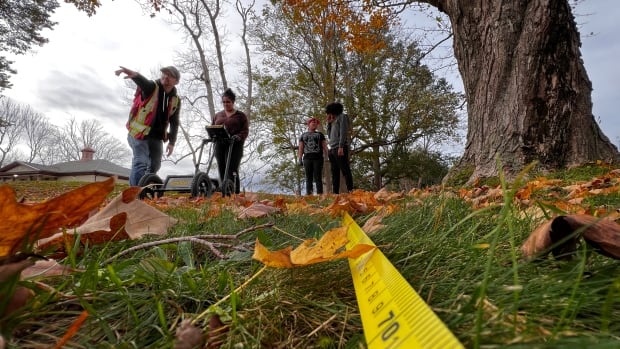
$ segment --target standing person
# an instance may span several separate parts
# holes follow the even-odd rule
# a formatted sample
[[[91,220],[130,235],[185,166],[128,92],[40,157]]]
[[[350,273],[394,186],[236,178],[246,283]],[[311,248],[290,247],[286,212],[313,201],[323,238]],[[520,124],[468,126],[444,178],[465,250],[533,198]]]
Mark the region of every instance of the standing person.
[[[243,156],[243,149],[244,143],[249,133],[249,124],[247,116],[242,112],[236,109],[234,104],[237,97],[230,88],[227,88],[222,95],[223,110],[215,114],[212,123],[214,125],[223,125],[234,141],[230,146],[232,146],[232,152],[229,167],[229,179],[235,180],[235,193],[239,194],[240,190],[239,169],[240,163]],[[218,142],[215,143],[215,155],[218,165],[219,174],[222,181],[226,180],[224,177],[229,144]]]
[[[180,72],[173,66],[161,68],[161,77],[157,80],[150,80],[136,72],[122,66],[114,72],[118,76],[122,73],[126,74],[125,78],[131,78],[137,86],[127,124],[128,134],[127,139],[133,154],[129,184],[135,187],[146,173],[157,173],[160,168],[163,154],[163,143],[168,142],[166,149],[167,157],[172,154],[177,138],[181,103],[177,93],[176,86],[180,79]]]
[[[328,124],[327,130],[329,139],[329,160],[331,164],[332,190],[334,194],[339,194],[340,184],[340,172],[343,174],[348,192],[353,191],[353,183],[349,160],[349,148],[348,139],[349,123],[347,115],[343,114],[343,105],[338,102],[332,102],[327,105],[325,110]]]
[[[307,122],[308,131],[303,133],[299,140],[298,152],[299,162],[305,169],[306,185],[306,195],[312,195],[313,191],[313,180],[316,185],[317,194],[323,194],[323,183],[322,179],[323,165],[323,158],[328,156],[326,139],[323,133],[316,131],[320,121],[315,118],[310,118]]]

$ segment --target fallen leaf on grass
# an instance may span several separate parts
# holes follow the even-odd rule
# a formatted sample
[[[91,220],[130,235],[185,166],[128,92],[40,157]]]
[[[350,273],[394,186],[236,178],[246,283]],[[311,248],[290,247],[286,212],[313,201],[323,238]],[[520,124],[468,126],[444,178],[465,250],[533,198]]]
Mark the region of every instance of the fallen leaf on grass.
[[[35,259],[36,255],[30,254],[20,253],[15,255],[0,258],[0,282],[4,282],[13,276],[19,273],[23,270],[35,264]]]
[[[375,246],[363,244],[358,244],[349,250],[343,249],[348,242],[346,227],[339,227],[326,232],[320,240],[312,239],[306,240],[294,250],[290,247],[272,252],[263,246],[257,238],[253,258],[268,266],[280,268],[291,268],[297,266],[303,266],[345,258],[356,258],[367,252],[371,251]]]
[[[44,250],[52,246],[56,246],[56,251],[62,254],[65,246],[73,246],[74,236],[78,235],[82,244],[96,245],[114,241],[140,238],[146,235],[164,235],[170,227],[178,221],[137,198],[141,188],[133,187],[125,190],[96,214],[89,218],[86,222],[75,229],[64,233],[58,233],[46,239],[42,239],[37,242],[39,250]]]
[[[121,213],[126,213],[127,219],[123,227],[131,239],[137,239],[147,235],[161,235],[165,234],[170,226],[176,224],[177,220],[142,201],[137,199],[137,195],[140,191],[135,191],[130,187],[114,199],[100,211],[95,215],[91,217],[82,225],[77,228],[77,233],[81,234],[110,228],[114,229],[111,225],[111,220]]]
[[[46,251],[52,249],[55,253],[53,258],[61,258],[65,257],[68,251],[64,250],[73,247],[76,235],[78,236],[82,245],[88,244],[90,246],[102,244],[112,241],[120,241],[130,239],[125,229],[127,218],[127,212],[121,212],[110,219],[108,223],[109,225],[108,230],[101,230],[89,231],[75,234],[71,232],[65,232],[56,234],[49,238],[37,241],[37,249],[41,251]],[[81,230],[84,231],[83,227]]]
[[[379,215],[372,217],[368,219],[362,228],[367,234],[371,234],[385,227],[385,225],[381,223],[383,216]]]
[[[31,266],[25,269],[21,273],[21,278],[25,280],[26,279],[38,278],[39,277],[60,276],[67,275],[76,271],[76,269],[60,264],[57,261],[49,259],[51,260],[43,260],[37,261]]]
[[[390,192],[384,187],[374,194],[374,198],[379,201],[386,202],[392,201],[394,200],[401,199],[405,196],[403,191],[399,192]]]
[[[268,266],[278,268],[291,268],[293,267],[292,263],[290,259],[290,254],[292,249],[293,248],[289,246],[283,249],[276,251],[270,251],[256,239],[254,253],[252,258],[259,261]]]
[[[238,218],[242,219],[251,218],[257,218],[266,216],[270,214],[281,212],[281,209],[277,207],[269,205],[262,203],[256,202],[247,207],[239,209]]]
[[[582,238],[599,253],[614,259],[620,259],[620,226],[612,220],[603,218],[603,219],[588,215],[580,214],[559,216],[544,223],[535,229],[521,246],[521,250],[524,256],[529,258],[538,257],[545,253],[551,252],[557,258],[561,258],[568,255],[576,250],[580,238]]]
[[[99,207],[114,187],[114,177],[107,180],[89,184],[44,202],[36,204],[21,204],[16,201],[15,191],[7,186],[0,186],[0,227],[0,257],[16,253],[21,247],[38,239],[49,237],[63,227],[70,228],[80,224],[87,218],[90,212]]]
[[[11,300],[7,303],[4,309],[4,314],[0,313],[0,317],[8,315],[14,312],[20,308],[26,305],[31,298],[34,297],[34,292],[30,289],[23,286],[17,286],[11,296]],[[6,296],[0,293],[0,297],[4,297]]]
[[[209,318],[207,337],[207,349],[218,349],[222,346],[225,341],[225,335],[230,331],[230,326],[223,323],[220,318],[218,314],[214,314]]]

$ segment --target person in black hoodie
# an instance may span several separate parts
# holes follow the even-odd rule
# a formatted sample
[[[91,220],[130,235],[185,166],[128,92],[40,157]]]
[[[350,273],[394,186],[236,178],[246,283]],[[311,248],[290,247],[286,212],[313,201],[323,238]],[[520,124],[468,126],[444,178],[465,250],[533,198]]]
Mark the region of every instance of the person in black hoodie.
[[[177,138],[181,103],[176,87],[180,79],[180,72],[173,66],[168,66],[161,69],[162,76],[157,80],[150,80],[130,69],[121,66],[115,73],[118,77],[123,72],[126,78],[131,78],[137,86],[132,106],[126,126],[128,130],[128,141],[133,154],[129,184],[135,187],[146,173],[157,173],[160,168],[163,154],[163,143],[168,142],[166,149],[167,157],[172,154]]]

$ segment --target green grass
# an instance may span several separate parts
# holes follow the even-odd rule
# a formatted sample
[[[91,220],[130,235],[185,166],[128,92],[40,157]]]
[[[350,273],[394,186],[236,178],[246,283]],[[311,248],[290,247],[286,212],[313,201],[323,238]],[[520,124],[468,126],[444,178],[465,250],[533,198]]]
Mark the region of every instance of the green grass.
[[[91,247],[64,259],[62,263],[84,270],[67,276],[43,280],[56,291],[42,290],[30,280],[19,283],[36,291],[36,295],[27,305],[11,315],[0,318],[0,326],[9,348],[37,348],[54,345],[83,309],[88,309],[90,316],[65,348],[169,348],[173,345],[176,328],[183,318],[197,319],[195,324],[206,330],[210,312],[216,310],[230,326],[222,348],[365,348],[365,341],[348,264],[343,260],[293,269],[267,269],[255,277],[263,265],[251,259],[253,242],[257,237],[271,250],[299,244],[299,238],[319,237],[327,230],[340,224],[340,218],[326,215],[284,214],[249,220],[237,220],[232,212],[225,211],[218,217],[206,220],[202,218],[209,207],[174,207],[166,211],[182,221],[170,231],[169,237],[211,234],[234,234],[246,228],[265,223],[275,225],[242,235],[235,244],[239,249],[226,249],[230,258],[219,261],[203,246],[188,243],[168,244],[134,251],[105,263],[112,256],[144,241],[126,241]],[[383,220],[385,227],[370,237],[455,335],[468,348],[616,348],[620,334],[620,265],[618,261],[580,249],[569,262],[546,259],[535,262],[522,261],[519,246],[540,222],[511,203],[512,189],[503,202],[484,209],[474,209],[467,203],[445,192],[422,199],[408,197],[398,202],[399,210]],[[612,210],[620,208],[618,193],[587,198],[589,206],[605,206]],[[599,169],[585,168],[564,173],[562,178],[572,183],[580,179],[589,180]],[[354,217],[360,226],[373,215]],[[251,278],[251,282],[238,292],[232,291]],[[326,200],[315,204],[325,206],[332,202]],[[512,186],[500,179],[505,188]]]

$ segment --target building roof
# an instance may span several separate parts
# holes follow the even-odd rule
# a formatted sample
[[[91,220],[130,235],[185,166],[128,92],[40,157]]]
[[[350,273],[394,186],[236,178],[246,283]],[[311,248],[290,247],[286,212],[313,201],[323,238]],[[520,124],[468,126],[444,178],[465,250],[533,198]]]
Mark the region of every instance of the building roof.
[[[12,177],[16,175],[42,175],[48,177],[63,177],[68,176],[91,175],[116,176],[120,179],[128,179],[130,171],[131,170],[115,164],[107,160],[80,160],[60,163],[53,165],[44,165],[20,161],[15,161],[1,168],[0,169],[0,177]]]

